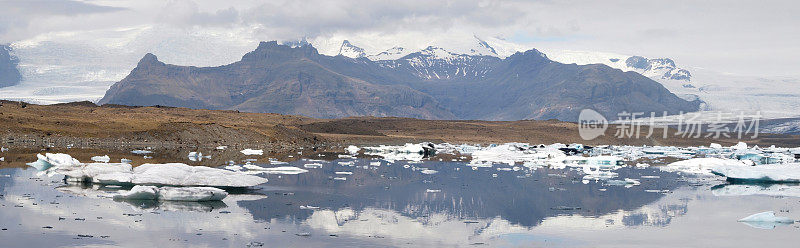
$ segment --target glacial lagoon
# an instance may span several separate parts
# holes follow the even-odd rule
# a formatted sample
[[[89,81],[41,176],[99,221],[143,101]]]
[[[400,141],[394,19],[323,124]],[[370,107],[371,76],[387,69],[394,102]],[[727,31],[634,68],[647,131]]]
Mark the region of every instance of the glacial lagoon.
[[[326,152],[303,151],[284,154],[244,155],[233,149],[193,149],[205,155],[191,157],[188,150],[157,150],[145,154],[82,148],[44,150],[12,147],[0,155],[0,219],[0,247],[64,247],[87,246],[154,247],[316,247],[343,246],[374,247],[661,247],[725,247],[782,246],[800,241],[800,223],[746,223],[736,221],[753,214],[772,210],[777,216],[800,220],[800,184],[733,184],[720,177],[663,170],[663,166],[681,159],[681,155],[626,158],[614,169],[612,178],[592,178],[579,167],[528,164],[516,161],[478,161],[473,157],[447,152],[429,156],[418,154],[392,156],[367,154],[349,155],[344,147]],[[91,157],[108,155],[112,163],[126,158],[133,164],[175,162],[226,169],[248,168],[296,167],[298,172],[252,174],[269,179],[267,183],[244,189],[228,189],[229,195],[221,201],[190,202],[170,201],[115,200],[111,196],[129,190],[130,186],[67,182],[62,175],[47,176],[24,164],[36,161],[36,154],[57,153],[70,154],[82,162],[91,162]]]

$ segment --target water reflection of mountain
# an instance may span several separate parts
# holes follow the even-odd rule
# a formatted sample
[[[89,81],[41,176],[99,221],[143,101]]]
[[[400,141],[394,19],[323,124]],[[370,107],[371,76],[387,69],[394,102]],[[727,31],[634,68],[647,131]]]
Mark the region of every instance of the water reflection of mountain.
[[[242,201],[237,204],[253,213],[254,218],[266,220],[288,216],[297,219],[307,219],[313,212],[299,207],[307,205],[334,210],[351,209],[358,213],[367,208],[392,210],[408,217],[424,221],[431,216],[444,214],[450,218],[467,220],[501,218],[513,224],[530,227],[539,225],[545,218],[576,214],[588,217],[598,217],[633,210],[620,220],[626,225],[667,225],[671,216],[685,214],[686,203],[667,205],[645,211],[639,208],[657,201],[665,195],[646,191],[646,189],[673,190],[680,185],[677,175],[650,169],[645,170],[628,168],[619,169],[620,177],[638,178],[642,175],[659,175],[661,179],[641,179],[642,185],[630,188],[593,182],[582,184],[582,174],[570,170],[540,169],[533,171],[498,171],[494,168],[481,168],[475,171],[459,162],[445,162],[429,161],[415,166],[438,170],[437,174],[427,175],[402,166],[402,162],[387,166],[385,162],[379,167],[370,166],[367,170],[358,166],[368,166],[369,161],[359,161],[356,167],[341,166],[334,163],[327,164],[321,169],[313,169],[308,173],[298,175],[270,176],[269,186],[264,189],[270,197],[256,201]],[[345,181],[331,180],[335,171],[352,171]],[[293,165],[302,167],[302,162],[297,162]],[[662,213],[650,213],[646,211],[656,211]]]

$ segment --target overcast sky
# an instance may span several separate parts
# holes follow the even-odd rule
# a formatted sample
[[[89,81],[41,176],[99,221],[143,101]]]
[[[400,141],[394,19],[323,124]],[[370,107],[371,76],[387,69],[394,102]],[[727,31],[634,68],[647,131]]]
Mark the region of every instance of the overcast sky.
[[[345,38],[374,46],[402,45],[473,37],[494,37],[530,47],[610,52],[651,57],[671,57],[683,67],[701,67],[716,71],[747,75],[773,76],[778,75],[800,75],[800,4],[796,1],[641,1],[578,1],[487,1],[468,0],[454,1],[413,0],[395,1],[326,0],[226,1],[169,1],[115,0],[81,1],[63,0],[41,1],[14,1],[0,0],[0,43],[9,43],[53,39],[54,34],[70,34],[92,40],[108,34],[102,30],[122,30],[139,27],[162,27],[196,33],[207,30],[210,35],[219,35],[221,30],[239,30],[233,35],[227,33],[232,42],[267,40],[292,40],[304,37],[322,39],[334,37]]]

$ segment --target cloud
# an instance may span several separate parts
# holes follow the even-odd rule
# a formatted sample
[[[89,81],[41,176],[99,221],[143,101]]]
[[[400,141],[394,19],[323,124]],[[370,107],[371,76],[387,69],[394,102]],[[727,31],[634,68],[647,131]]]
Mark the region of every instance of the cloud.
[[[170,24],[180,26],[225,26],[235,24],[239,22],[239,11],[233,7],[229,7],[224,9],[220,9],[213,12],[205,12],[201,11],[197,3],[192,1],[181,1],[171,0],[166,3],[157,18],[157,22]]]
[[[195,38],[199,33],[220,34],[219,29],[237,30],[235,37],[216,36],[220,40],[229,39],[241,46],[241,40],[297,40],[303,38],[331,43],[347,39],[365,48],[384,49],[397,45],[417,47],[433,44],[446,44],[477,35],[481,37],[496,37],[528,47],[612,52],[651,57],[669,57],[686,67],[697,66],[725,72],[766,75],[797,74],[795,66],[800,64],[800,29],[800,4],[789,0],[771,1],[767,4],[754,0],[708,1],[676,0],[668,4],[658,1],[612,0],[542,0],[534,1],[512,0],[408,0],[404,1],[368,0],[272,0],[268,1],[226,0],[163,1],[159,0],[107,0],[85,1],[54,0],[50,1],[0,1],[0,43],[27,40],[53,32],[67,32],[77,34],[145,26],[184,30],[186,39]],[[179,43],[180,35],[174,34],[171,39],[149,42],[153,44]],[[164,37],[156,35],[137,39],[160,39]],[[101,38],[87,35],[86,40]]]
[[[10,42],[30,37],[43,32],[52,31],[47,28],[42,26],[36,25],[37,22],[46,22],[52,18],[58,19],[65,18],[73,19],[78,16],[102,13],[106,13],[122,11],[126,8],[97,5],[85,2],[69,0],[63,0],[37,1],[33,1],[0,1],[0,42]]]

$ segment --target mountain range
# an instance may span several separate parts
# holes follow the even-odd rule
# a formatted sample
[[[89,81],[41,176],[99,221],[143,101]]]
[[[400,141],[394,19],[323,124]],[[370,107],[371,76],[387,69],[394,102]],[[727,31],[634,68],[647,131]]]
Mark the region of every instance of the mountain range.
[[[0,88],[3,87],[12,86],[18,84],[22,78],[17,66],[19,61],[16,57],[10,54],[11,48],[6,45],[0,45]]]
[[[625,72],[602,64],[580,65],[554,62],[536,49],[516,53],[504,58],[492,55],[494,48],[478,40],[478,46],[467,53],[456,53],[434,46],[413,53],[398,47],[373,55],[367,55],[364,51],[346,41],[342,43],[339,56],[321,55],[314,46],[306,43],[282,44],[275,42],[261,42],[255,50],[244,55],[240,61],[218,67],[200,67],[172,65],[161,62],[152,54],[145,55],[127,77],[111,86],[99,103],[147,106],[160,105],[212,109],[227,109],[251,112],[269,112],[325,118],[352,116],[395,116],[434,119],[470,119],[493,120],[544,119],[576,120],[580,111],[585,108],[593,108],[608,118],[616,119],[617,114],[623,112],[667,112],[671,114],[698,110],[701,101],[687,101],[676,96],[657,82],[636,72]]]

